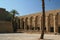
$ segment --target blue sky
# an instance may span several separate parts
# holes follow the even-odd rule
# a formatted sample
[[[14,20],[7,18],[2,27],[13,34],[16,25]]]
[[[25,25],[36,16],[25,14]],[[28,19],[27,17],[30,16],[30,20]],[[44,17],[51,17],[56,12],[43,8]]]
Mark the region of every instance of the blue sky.
[[[13,9],[17,10],[20,14],[19,16],[26,15],[38,12],[41,12],[42,10],[42,1],[40,0],[0,0],[0,8],[4,8],[8,11],[11,11]],[[45,9],[47,10],[51,10],[60,9],[60,0],[45,0]]]

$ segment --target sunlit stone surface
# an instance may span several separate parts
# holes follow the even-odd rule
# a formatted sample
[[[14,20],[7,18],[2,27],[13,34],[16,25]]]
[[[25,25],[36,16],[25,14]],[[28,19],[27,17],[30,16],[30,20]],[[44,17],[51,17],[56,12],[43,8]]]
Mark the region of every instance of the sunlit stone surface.
[[[40,36],[40,34],[33,34],[21,33],[9,33],[5,34],[0,34],[0,40],[39,40]],[[47,34],[45,34],[44,39],[47,40],[60,40],[60,35]]]

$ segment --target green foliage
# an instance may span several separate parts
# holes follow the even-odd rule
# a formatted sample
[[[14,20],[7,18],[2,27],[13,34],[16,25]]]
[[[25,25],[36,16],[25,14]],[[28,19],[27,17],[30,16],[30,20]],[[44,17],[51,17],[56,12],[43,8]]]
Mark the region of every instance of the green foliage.
[[[13,16],[14,18],[16,14],[19,14],[16,10],[12,9],[14,10],[10,10],[12,11],[10,12]]]
[[[7,11],[3,8],[0,8],[0,21],[11,21],[12,14],[9,14],[11,13]]]

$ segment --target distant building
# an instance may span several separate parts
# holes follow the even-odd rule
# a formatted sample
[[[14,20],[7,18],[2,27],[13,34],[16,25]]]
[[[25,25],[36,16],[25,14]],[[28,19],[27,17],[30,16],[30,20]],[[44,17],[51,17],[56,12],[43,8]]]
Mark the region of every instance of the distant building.
[[[20,18],[20,29],[27,30],[34,30],[41,31],[41,28],[43,24],[42,23],[43,21],[42,20],[43,16],[42,18],[42,12],[37,12],[39,13],[33,14],[22,16],[18,17]],[[45,18],[45,32],[49,33],[47,32],[49,32],[53,33],[51,32],[56,33],[60,33],[60,10],[49,10],[51,11],[46,11]]]

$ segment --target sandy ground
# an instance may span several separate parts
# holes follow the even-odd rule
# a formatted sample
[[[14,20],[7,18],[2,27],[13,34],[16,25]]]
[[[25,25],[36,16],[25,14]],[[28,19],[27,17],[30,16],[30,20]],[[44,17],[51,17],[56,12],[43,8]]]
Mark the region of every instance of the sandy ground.
[[[33,34],[21,33],[8,33],[4,34],[0,34],[0,40],[39,40],[40,36],[40,34]],[[47,34],[45,34],[44,37],[45,40],[60,40],[60,35]]]

